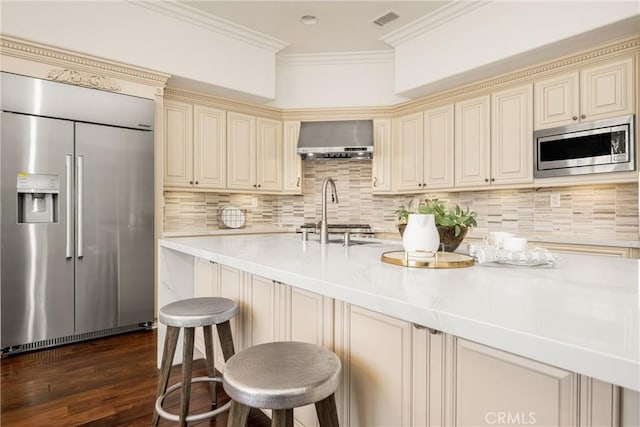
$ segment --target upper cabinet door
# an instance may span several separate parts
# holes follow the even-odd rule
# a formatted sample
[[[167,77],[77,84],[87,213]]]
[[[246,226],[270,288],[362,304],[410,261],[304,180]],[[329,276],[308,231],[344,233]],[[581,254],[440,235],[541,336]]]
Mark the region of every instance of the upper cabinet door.
[[[394,124],[395,128],[394,132],[395,138],[393,143],[393,147],[395,168],[395,183],[397,191],[410,190],[417,191],[423,189],[423,113],[417,113],[395,119]]]
[[[426,111],[424,114],[424,178],[427,189],[450,188],[454,186],[454,108],[453,103],[445,106]]]
[[[164,127],[163,156],[163,172],[164,186],[173,187],[193,187],[193,139],[192,135],[193,119],[193,110],[191,104],[174,101],[165,101],[163,123]]]
[[[633,113],[634,99],[633,58],[628,58],[623,60],[586,68],[581,71],[581,118],[586,121],[594,120]]]
[[[459,187],[488,185],[490,180],[490,94],[457,103],[455,107],[455,185]]]
[[[263,190],[282,191],[283,173],[282,124],[280,121],[258,118],[257,121],[257,138],[256,153],[257,157],[256,166],[256,177],[257,189]]]
[[[535,128],[540,129],[568,125],[566,124],[577,123],[579,119],[579,75],[577,71],[535,81]]]
[[[527,85],[492,93],[491,130],[491,184],[502,184],[525,183],[533,181],[533,127],[532,123],[533,89],[531,83]]]
[[[392,151],[391,122],[390,118],[389,119],[374,120],[374,149],[372,165],[372,190],[373,194],[384,193],[392,192]]]
[[[300,121],[285,121],[283,124],[283,163],[284,167],[283,186],[283,191],[289,193],[302,194],[302,161],[300,156],[297,152],[297,146],[300,129]]]
[[[255,117],[234,112],[227,112],[227,187],[230,189],[252,190],[257,188],[256,181],[256,146],[255,123]]]
[[[194,183],[196,187],[203,188],[222,189],[226,187],[226,115],[224,110],[220,110],[197,105],[194,106]]]

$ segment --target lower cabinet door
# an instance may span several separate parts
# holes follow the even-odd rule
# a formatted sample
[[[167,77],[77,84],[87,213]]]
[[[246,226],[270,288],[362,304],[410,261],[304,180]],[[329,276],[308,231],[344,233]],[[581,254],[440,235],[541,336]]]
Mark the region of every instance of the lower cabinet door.
[[[578,375],[570,372],[472,342],[457,338],[454,350],[455,358],[452,386],[455,386],[454,399],[450,404],[452,419],[447,424],[458,426],[487,426],[491,425],[512,426],[530,425],[535,426],[557,427],[578,426],[578,397],[579,392]]]
[[[241,281],[242,273],[237,269],[223,265],[219,265],[219,270],[214,281],[214,292],[216,296],[221,297],[228,298],[235,301],[238,305],[238,314],[230,320],[230,323],[234,345],[235,353],[244,348],[242,338],[239,334],[242,324],[243,307],[241,303]],[[215,363],[216,369],[223,371],[225,363],[218,338],[217,331],[214,331],[215,338],[214,339]]]
[[[410,426],[411,392],[412,327],[411,323],[403,321],[348,304],[339,304],[342,308],[337,318],[342,324],[336,326],[336,351],[342,359],[343,367],[343,384],[340,398],[343,403],[341,414],[341,426],[365,426],[369,427]]]
[[[331,349],[333,348],[333,299],[297,288],[293,288],[285,285],[285,311],[287,315],[284,339],[294,341],[310,343]],[[297,427],[312,427],[319,426],[314,404],[294,409],[294,422]]]

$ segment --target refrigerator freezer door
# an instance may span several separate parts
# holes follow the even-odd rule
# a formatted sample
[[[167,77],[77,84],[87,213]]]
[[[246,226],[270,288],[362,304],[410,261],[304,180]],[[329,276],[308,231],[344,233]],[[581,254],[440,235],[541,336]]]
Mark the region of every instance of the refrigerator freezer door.
[[[76,257],[76,334],[121,326],[153,321],[154,269],[153,228],[153,132],[81,123],[76,123],[76,164],[80,158],[82,166],[78,171],[76,187],[82,187],[82,196],[77,199],[77,216],[83,218],[82,223],[78,222],[76,235],[81,234],[82,238],[76,250],[83,257]]]
[[[73,222],[73,212],[67,209],[72,183],[68,181],[66,162],[73,154],[73,124],[67,121],[1,112],[1,202],[0,206],[1,212],[1,344],[1,348],[62,337],[74,333],[74,275],[73,258],[66,258],[67,238],[72,238],[67,232],[67,221]],[[18,207],[17,180],[19,175],[23,177],[28,174],[45,174],[57,176],[59,180],[58,208],[57,223],[18,223]]]

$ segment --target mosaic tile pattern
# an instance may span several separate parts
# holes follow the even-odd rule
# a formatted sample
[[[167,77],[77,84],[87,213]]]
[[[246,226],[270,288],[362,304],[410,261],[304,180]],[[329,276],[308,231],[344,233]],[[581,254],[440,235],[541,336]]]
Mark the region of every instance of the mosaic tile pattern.
[[[373,196],[371,189],[371,162],[342,160],[303,161],[303,196],[286,195],[280,196],[174,192],[164,192],[164,231],[193,231],[219,229],[218,213],[221,208],[232,205],[247,211],[246,227],[296,227],[306,222],[315,222],[321,217],[321,192],[323,179],[331,176],[336,182],[339,204],[328,204],[329,221],[335,223],[370,223],[377,232],[396,232],[395,210],[401,205],[409,203],[413,197],[404,195],[386,196]],[[638,240],[638,192],[636,184],[586,186],[442,193],[435,192],[428,195],[447,201],[447,205],[468,206],[478,214],[478,226],[473,233],[481,235],[491,231],[503,230],[520,234],[551,238],[578,237],[582,239],[605,240]],[[560,194],[560,207],[550,208],[550,194]],[[252,202],[257,202],[257,207],[252,207]]]

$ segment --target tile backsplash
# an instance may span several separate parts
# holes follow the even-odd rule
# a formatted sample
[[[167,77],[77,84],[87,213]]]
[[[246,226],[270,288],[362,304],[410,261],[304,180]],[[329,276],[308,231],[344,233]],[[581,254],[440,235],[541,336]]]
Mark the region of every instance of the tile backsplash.
[[[294,228],[306,222],[316,222],[321,216],[321,192],[323,179],[330,176],[336,180],[339,204],[328,204],[329,221],[335,223],[370,223],[377,232],[394,232],[396,228],[395,210],[401,205],[408,204],[413,197],[405,195],[373,196],[371,188],[371,162],[350,160],[318,160],[303,162],[303,195],[259,195],[177,192],[164,192],[164,232],[214,230],[219,228],[218,211],[230,204],[246,211],[246,227],[260,228],[275,227]],[[638,240],[638,189],[636,184],[609,184],[586,186],[458,192],[429,192],[429,196],[443,199],[450,205],[468,206],[478,214],[478,226],[473,233],[481,236],[489,231],[502,230],[545,238],[578,238],[582,240]],[[560,206],[551,208],[551,194],[560,198]],[[423,193],[415,197],[424,197]]]

